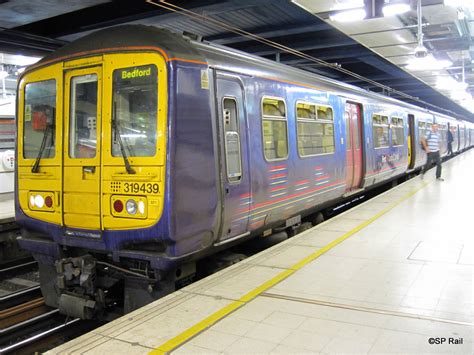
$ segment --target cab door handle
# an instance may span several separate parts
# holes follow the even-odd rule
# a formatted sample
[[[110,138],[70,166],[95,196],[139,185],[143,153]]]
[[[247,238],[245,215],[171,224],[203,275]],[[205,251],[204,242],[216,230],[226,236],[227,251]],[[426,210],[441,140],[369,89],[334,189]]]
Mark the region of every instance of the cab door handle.
[[[94,166],[85,166],[83,167],[83,171],[84,173],[88,173],[92,174],[95,173],[96,167]]]

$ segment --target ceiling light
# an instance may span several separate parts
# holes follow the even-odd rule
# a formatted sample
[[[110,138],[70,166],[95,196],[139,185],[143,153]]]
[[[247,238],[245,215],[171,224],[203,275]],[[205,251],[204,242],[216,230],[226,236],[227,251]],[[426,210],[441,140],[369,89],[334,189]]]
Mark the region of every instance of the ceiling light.
[[[453,91],[451,92],[451,96],[454,100],[461,101],[472,100],[472,96],[468,93],[465,91]]]
[[[474,100],[470,99],[468,99],[461,102],[461,105],[471,112],[474,112]]]
[[[409,4],[401,3],[396,3],[392,4],[389,4],[384,6],[382,10],[384,16],[392,16],[401,14],[407,12],[411,10],[411,8]]]
[[[448,60],[438,60],[429,53],[426,57],[416,58],[411,59],[409,63],[406,67],[409,70],[414,71],[418,71],[437,70],[446,68],[452,66],[452,62]]]
[[[359,21],[365,19],[366,15],[366,11],[363,9],[353,9],[355,10],[350,10],[339,12],[335,14],[329,16],[329,17],[331,21],[344,22],[352,22]]]
[[[414,53],[414,57],[411,59],[406,67],[408,70],[415,71],[420,71],[437,70],[446,68],[452,66],[452,62],[448,60],[438,60],[430,54],[426,48],[423,44],[422,19],[422,13],[421,0],[417,0],[417,17],[418,21],[417,26],[418,29],[417,33],[417,37],[418,43]]]
[[[436,85],[439,89],[443,89],[453,91],[464,91],[468,88],[468,84],[464,82],[460,82],[449,76],[450,77],[439,77],[437,80]]]

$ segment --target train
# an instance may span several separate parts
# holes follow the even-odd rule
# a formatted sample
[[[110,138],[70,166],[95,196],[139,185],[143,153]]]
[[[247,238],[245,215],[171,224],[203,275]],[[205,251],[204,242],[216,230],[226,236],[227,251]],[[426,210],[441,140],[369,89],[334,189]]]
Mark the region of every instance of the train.
[[[20,78],[17,90],[18,133],[16,168],[16,219],[21,228],[20,245],[32,253],[39,265],[41,288],[47,305],[59,308],[62,313],[84,319],[103,317],[114,308],[126,313],[174,291],[178,285],[192,279],[199,270],[199,261],[250,239],[293,231],[304,223],[321,221],[321,210],[392,180],[421,169],[427,157],[418,142],[433,123],[439,123],[442,139],[442,154],[446,155],[446,130],[456,130],[454,150],[460,152],[474,145],[474,127],[472,123],[412,105],[353,86],[231,49],[190,39],[163,29],[139,25],[124,25],[94,32],[61,48],[27,69]]]

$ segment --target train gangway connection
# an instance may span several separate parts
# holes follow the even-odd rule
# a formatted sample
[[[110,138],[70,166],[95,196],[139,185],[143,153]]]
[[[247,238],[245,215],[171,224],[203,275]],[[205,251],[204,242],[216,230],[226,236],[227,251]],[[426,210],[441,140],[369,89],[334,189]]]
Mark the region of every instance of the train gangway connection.
[[[436,181],[433,168],[422,178],[418,176],[381,195],[288,240],[135,311],[72,341],[52,350],[50,354],[163,353],[318,353],[430,353],[437,352],[474,354],[473,339],[473,267],[474,253],[472,211],[474,164],[474,149],[443,164],[444,182]]]

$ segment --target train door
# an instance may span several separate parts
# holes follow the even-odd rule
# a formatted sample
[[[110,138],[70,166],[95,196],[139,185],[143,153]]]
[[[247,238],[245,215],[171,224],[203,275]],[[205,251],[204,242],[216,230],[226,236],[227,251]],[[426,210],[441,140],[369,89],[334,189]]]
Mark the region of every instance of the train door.
[[[415,118],[413,114],[408,114],[408,120],[409,130],[408,135],[409,133],[408,140],[408,155],[409,163],[408,167],[409,169],[413,169],[415,165],[416,155],[416,149],[417,145],[415,131]]]
[[[227,74],[217,73],[217,107],[220,133],[221,159],[221,175],[223,182],[223,201],[222,226],[219,242],[247,234],[248,220],[252,198],[250,188],[250,177],[248,155],[248,144],[244,89],[240,78]]]
[[[344,115],[346,128],[346,191],[354,190],[360,187],[362,180],[363,169],[362,168],[363,156],[361,140],[362,130],[362,112],[360,104],[358,104],[347,102],[345,107],[345,111]]]
[[[67,71],[64,78],[64,130],[63,137],[64,141],[63,176],[63,222],[66,227],[92,229],[98,230],[101,228],[100,175],[100,170],[101,159],[99,146],[100,142],[101,120],[101,93],[102,67],[97,67],[83,69],[78,69]]]

